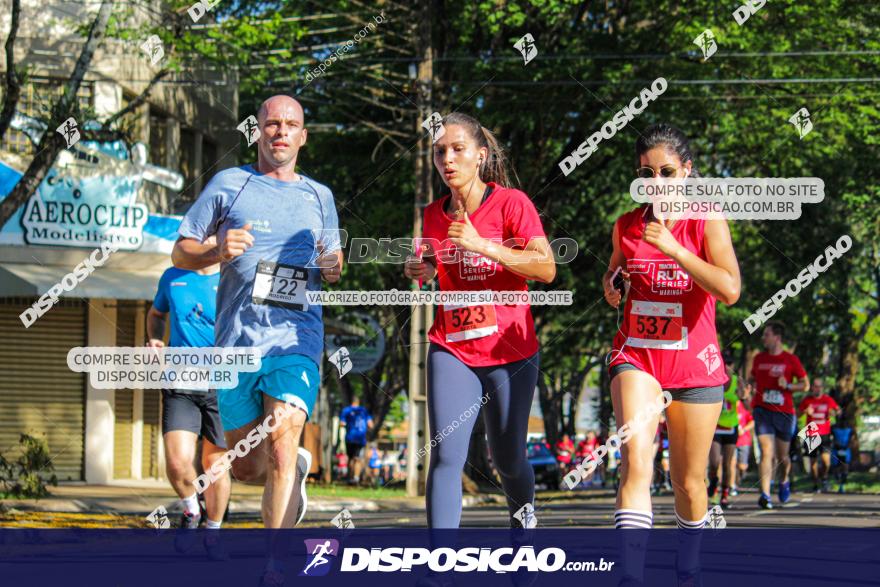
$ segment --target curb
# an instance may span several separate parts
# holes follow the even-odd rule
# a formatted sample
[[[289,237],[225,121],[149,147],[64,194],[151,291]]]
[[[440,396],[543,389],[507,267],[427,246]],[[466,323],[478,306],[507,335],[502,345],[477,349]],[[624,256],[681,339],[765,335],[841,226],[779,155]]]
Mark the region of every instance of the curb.
[[[145,515],[154,508],[163,505],[169,513],[180,513],[180,502],[176,499],[162,503],[166,496],[151,504],[135,504],[130,501],[115,504],[98,501],[75,499],[44,498],[39,500],[3,500],[0,504],[0,513],[20,513],[27,512],[134,515]],[[313,511],[328,512],[337,512],[344,509],[354,512],[406,511],[425,511],[424,499],[399,499],[377,500],[333,499],[311,498],[309,502],[309,509]],[[261,499],[231,499],[229,506],[230,514],[260,513],[261,508]],[[506,503],[503,496],[491,495],[464,495],[462,499],[462,507],[476,507],[484,505],[497,505]]]

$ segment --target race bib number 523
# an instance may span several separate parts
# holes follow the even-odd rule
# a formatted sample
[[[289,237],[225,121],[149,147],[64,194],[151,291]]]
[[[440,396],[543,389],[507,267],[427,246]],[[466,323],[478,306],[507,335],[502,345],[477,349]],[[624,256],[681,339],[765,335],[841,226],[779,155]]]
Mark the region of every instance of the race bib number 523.
[[[498,332],[498,327],[495,306],[490,304],[453,305],[448,303],[444,307],[443,316],[447,342],[455,342],[480,338],[494,334]]]

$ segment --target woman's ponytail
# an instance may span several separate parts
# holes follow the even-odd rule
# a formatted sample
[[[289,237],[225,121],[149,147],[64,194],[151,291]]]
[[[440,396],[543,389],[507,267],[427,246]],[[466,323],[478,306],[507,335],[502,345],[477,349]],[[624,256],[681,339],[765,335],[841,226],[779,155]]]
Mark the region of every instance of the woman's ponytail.
[[[509,164],[505,151],[492,131],[484,127],[475,119],[468,115],[455,112],[445,117],[442,122],[445,125],[459,125],[465,127],[479,148],[487,148],[487,155],[480,166],[479,177],[484,183],[493,182],[502,187],[517,187],[511,183],[511,173],[518,184],[518,179]]]

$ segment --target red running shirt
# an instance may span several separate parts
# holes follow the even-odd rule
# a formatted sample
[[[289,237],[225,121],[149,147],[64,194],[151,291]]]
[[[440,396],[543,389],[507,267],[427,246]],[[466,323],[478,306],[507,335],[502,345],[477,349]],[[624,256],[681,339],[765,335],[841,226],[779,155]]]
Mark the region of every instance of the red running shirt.
[[[806,373],[799,359],[793,354],[784,351],[777,355],[772,355],[766,352],[760,352],[753,359],[751,374],[756,383],[757,391],[752,402],[752,408],[761,407],[767,410],[791,414],[796,414],[791,391],[783,389],[778,383],[779,377],[784,377],[787,383],[791,383],[795,377],[802,381],[806,377]]]
[[[643,240],[649,207],[644,205],[622,216],[616,222],[620,245],[631,280],[620,330],[614,338],[610,367],[627,362],[655,377],[664,389],[674,389],[718,386],[726,383],[728,379],[719,350],[715,324],[715,298],[696,284],[689,274],[676,262]],[[705,220],[688,219],[675,222],[670,231],[680,244],[702,259],[707,259],[704,243]]]
[[[429,334],[429,340],[449,351],[467,365],[477,367],[505,364],[529,358],[537,352],[538,346],[529,305],[480,304],[472,306],[458,307],[439,304]],[[448,195],[427,206],[424,213],[423,233],[428,255],[434,255],[437,265],[439,286],[442,291],[528,291],[527,280],[492,260],[476,253],[459,249],[447,239],[449,225],[456,220],[445,212],[452,195]],[[537,210],[526,194],[518,190],[489,183],[492,195],[468,218],[482,238],[521,250],[534,238],[546,238]]]
[[[745,404],[741,401],[737,403],[737,410],[739,425],[744,429],[753,419],[752,415],[744,405]],[[746,446],[750,446],[752,442],[751,431],[746,431],[739,435],[736,443],[736,447]]]
[[[839,408],[839,406],[833,398],[827,395],[823,395],[819,397],[808,396],[802,400],[798,407],[798,411],[804,414],[811,405],[813,409],[813,415],[807,415],[807,424],[815,422],[818,428],[816,433],[821,436],[831,434],[830,412]]]
[[[577,457],[585,457],[597,449],[599,445],[599,441],[598,438],[591,439],[593,440],[585,439],[580,441],[577,447]]]

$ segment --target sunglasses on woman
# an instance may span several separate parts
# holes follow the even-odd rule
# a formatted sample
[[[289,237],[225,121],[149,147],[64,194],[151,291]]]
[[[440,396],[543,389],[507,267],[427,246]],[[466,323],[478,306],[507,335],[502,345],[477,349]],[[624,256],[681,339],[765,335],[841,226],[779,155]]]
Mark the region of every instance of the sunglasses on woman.
[[[678,171],[677,167],[669,165],[670,166],[664,166],[660,168],[659,172],[650,167],[645,166],[637,168],[636,173],[637,177],[645,179],[656,177],[657,174],[665,178],[670,178],[675,176]]]

